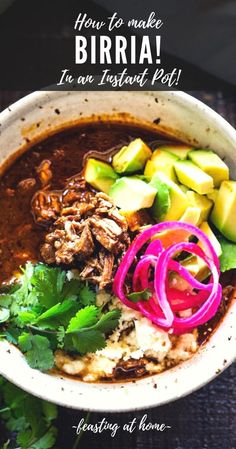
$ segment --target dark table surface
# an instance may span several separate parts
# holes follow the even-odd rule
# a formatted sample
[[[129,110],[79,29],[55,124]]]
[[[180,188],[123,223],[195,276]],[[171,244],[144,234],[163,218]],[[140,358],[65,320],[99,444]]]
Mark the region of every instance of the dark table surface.
[[[138,422],[146,412],[148,416],[147,421],[154,423],[164,423],[172,427],[163,432],[138,430],[130,434],[121,430],[112,438],[110,432],[104,432],[97,434],[86,432],[80,442],[81,449],[159,449],[236,449],[236,362],[215,380],[200,390],[176,402],[152,409],[134,413],[119,413],[105,414],[91,413],[90,422],[95,423],[100,421],[104,418],[110,423],[118,423],[121,427],[136,417]],[[216,92],[212,93],[206,92],[196,92],[191,93],[206,103],[227,119],[231,125],[236,126],[236,99],[228,93]],[[59,433],[58,448],[63,449],[72,448],[75,437],[75,432],[71,427],[77,424],[81,418],[85,417],[85,413],[59,408]],[[0,111],[10,104],[25,95],[25,92],[0,92]],[[155,394],[159,395],[157,389]]]

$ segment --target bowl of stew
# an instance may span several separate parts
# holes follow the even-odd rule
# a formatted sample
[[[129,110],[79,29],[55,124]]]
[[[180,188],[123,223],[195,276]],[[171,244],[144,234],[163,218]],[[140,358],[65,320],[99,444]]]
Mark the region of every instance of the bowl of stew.
[[[157,406],[186,395],[212,380],[235,359],[235,325],[236,235],[232,224],[236,216],[236,132],[222,117],[193,97],[182,92],[37,92],[22,99],[0,114],[0,257],[0,374],[30,393],[67,407],[98,411],[127,411]]]

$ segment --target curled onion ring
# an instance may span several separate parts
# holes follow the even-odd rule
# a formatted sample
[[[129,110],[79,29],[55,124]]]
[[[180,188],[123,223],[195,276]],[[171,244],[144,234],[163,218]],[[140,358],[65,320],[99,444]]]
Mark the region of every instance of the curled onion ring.
[[[124,256],[115,275],[113,286],[113,292],[125,305],[139,311],[152,322],[163,329],[170,329],[176,333],[183,333],[206,322],[214,316],[220,304],[222,294],[222,290],[219,280],[220,271],[218,257],[208,237],[198,228],[190,224],[179,222],[164,222],[147,229],[137,236]],[[173,258],[183,250],[202,259],[208,267],[211,274],[209,283],[203,283],[194,278],[188,270]],[[185,241],[171,245],[164,250],[157,233],[176,229],[186,230],[191,235],[196,236],[204,250],[197,244]],[[138,258],[138,261],[135,266],[132,285],[134,292],[149,289],[151,293],[149,300],[135,303],[129,300],[125,292],[125,283],[128,272]],[[182,291],[170,287],[168,278],[170,270],[175,272],[187,282],[190,289]],[[194,309],[190,316],[182,317],[175,314],[188,309]],[[137,255],[149,241],[142,257]],[[153,279],[150,280],[150,267]],[[155,236],[155,240],[150,241]]]

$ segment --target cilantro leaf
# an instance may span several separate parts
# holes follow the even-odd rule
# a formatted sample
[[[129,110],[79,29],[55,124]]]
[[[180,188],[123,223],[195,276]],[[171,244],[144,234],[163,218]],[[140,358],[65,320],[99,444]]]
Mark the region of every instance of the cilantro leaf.
[[[24,334],[20,335],[18,340],[20,348],[24,353],[31,349],[32,349],[32,335],[28,333],[22,333]]]
[[[31,280],[33,286],[35,290],[40,304],[45,307],[49,308],[60,302],[63,285],[65,281],[66,277],[66,272],[61,270],[60,268],[52,268],[42,264],[38,264],[35,268],[35,270]]]
[[[147,288],[143,290],[138,292],[134,292],[127,295],[128,299],[133,302],[136,303],[140,301],[148,301],[151,296],[152,296],[152,291],[151,293],[150,289]]]
[[[67,299],[63,303],[59,303],[53,306],[37,317],[39,318],[34,322],[42,328],[55,329],[61,325],[67,325],[74,314],[77,308],[75,301],[71,299]]]
[[[10,313],[9,309],[5,308],[1,307],[3,308],[0,308],[0,324],[4,323],[5,322],[9,319]]]
[[[25,267],[21,269],[22,273],[17,284],[13,284],[10,288],[8,292],[4,294],[1,294],[1,303],[4,307],[4,303],[10,307],[10,312],[12,316],[17,316],[21,306],[26,307],[35,305],[37,301],[37,298],[32,290],[32,286],[30,280],[33,274],[34,267],[31,262],[28,262]]]
[[[106,345],[106,341],[104,336],[100,331],[92,330],[94,329],[90,330],[86,330],[77,334],[74,334],[72,337],[73,346],[78,352],[83,354],[89,352],[94,352],[98,350],[103,349]]]
[[[15,326],[14,324],[10,324],[9,326],[8,324],[6,330],[4,330],[4,335],[7,341],[13,344],[17,345],[18,341],[18,338],[20,334],[20,329]]]
[[[29,444],[32,436],[32,433],[30,429],[22,430],[19,429],[18,432],[19,432],[17,436],[17,443],[21,448],[28,447]]]
[[[65,342],[67,347],[74,349],[81,353],[94,352],[105,347],[106,342],[104,334],[112,330],[117,326],[120,315],[120,310],[113,310],[99,317],[99,309],[94,306],[88,306],[78,311],[76,316],[72,318],[66,332],[66,337],[71,334],[73,335],[70,339],[66,338]]]
[[[47,430],[45,434],[39,438],[36,438],[32,435],[30,430],[27,430],[23,432],[20,432],[17,438],[17,444],[23,449],[48,449],[52,448],[56,441],[57,433],[57,429],[54,427],[52,427]]]
[[[30,282],[33,275],[34,269],[34,265],[30,262],[28,262],[25,266],[25,268],[21,268],[22,274],[22,275],[19,279],[19,287],[16,291],[15,294],[17,298],[18,302],[25,306],[31,304],[33,300],[33,298],[29,297],[32,290],[31,282]]]
[[[22,351],[25,355],[27,361],[31,368],[38,369],[42,371],[46,371],[52,368],[54,364],[54,359],[53,352],[50,348],[50,343],[47,337],[39,335],[32,335],[28,333],[23,333],[18,340],[19,346]]]
[[[0,400],[4,409],[9,410],[1,416],[6,423],[6,427],[12,432],[16,433],[17,446],[21,449],[49,449],[54,446],[56,439],[57,431],[53,424],[54,421],[57,417],[57,408],[54,404],[50,404],[47,402],[32,396],[6,381],[0,377]],[[7,442],[4,447],[8,447]],[[11,443],[10,447],[13,447]]]
[[[69,280],[65,271],[58,268],[50,267],[41,263],[34,265],[27,263],[17,284],[11,286],[0,295],[2,310],[0,307],[0,324],[3,323],[1,336],[18,345],[25,356],[28,363],[32,368],[46,371],[53,367],[54,363],[53,351],[58,348],[81,353],[93,352],[104,347],[106,343],[105,334],[113,330],[117,326],[121,311],[115,310],[102,314],[100,309],[96,306],[96,294],[95,289],[75,278]],[[30,436],[26,433],[18,438],[26,438]],[[27,332],[30,328],[31,333]]]
[[[63,326],[59,326],[56,336],[57,336],[58,348],[63,348],[64,344],[65,334],[65,328]]]
[[[74,278],[70,280],[66,279],[63,286],[62,291],[61,298],[64,299],[77,299],[80,291],[82,287],[81,284],[80,280]]]
[[[0,294],[0,303],[1,307],[9,307],[12,302],[12,295],[9,293],[4,293]]]
[[[85,306],[95,304],[96,300],[96,294],[94,290],[87,285],[86,285],[80,290],[79,297],[80,303]]]
[[[40,304],[47,309],[48,309],[59,303],[63,302],[65,300],[75,300],[79,297],[79,293],[81,289],[81,282],[77,279],[68,280],[65,271],[58,268],[49,267],[43,264],[36,265],[34,273],[31,281]]]
[[[13,410],[20,410],[20,413],[16,414],[15,415],[16,418],[21,416],[22,414],[22,406],[25,398],[27,394],[14,385],[11,384],[7,382],[3,381],[3,386],[1,386],[1,392],[3,396],[4,402],[6,406]],[[10,431],[11,430],[13,428],[9,427]]]
[[[41,404],[42,406],[42,410],[44,414],[44,419],[49,423],[53,420],[57,418],[57,407],[53,404],[47,401],[42,400]]]
[[[26,419],[25,416],[23,416],[15,418],[14,416],[10,416],[10,418],[7,418],[9,417],[5,415],[4,418],[8,419],[7,426],[6,426],[8,430],[18,432],[22,431],[28,427],[28,424]]]
[[[121,315],[121,313],[118,309],[114,309],[102,315],[101,317],[94,327],[94,329],[98,330],[104,333],[106,333],[116,328],[118,324],[118,321]]]
[[[57,435],[57,431],[56,427],[52,427],[47,431],[48,432],[44,435],[32,445],[30,449],[49,449],[53,447],[56,441]]]
[[[84,328],[88,328],[92,326],[97,323],[98,319],[98,315],[99,309],[95,306],[91,305],[84,308],[78,311],[75,317],[72,318],[70,322],[66,332],[67,334],[71,333],[75,333],[79,331]]]
[[[118,324],[118,320],[120,317],[121,313],[117,308],[104,314],[99,317],[99,309],[95,306],[88,306],[83,309],[79,310],[75,317],[72,318],[66,332],[68,334],[81,332],[87,330],[98,330],[103,333],[113,330]]]
[[[235,269],[236,267],[236,244],[228,240],[224,237],[221,235],[217,236],[217,237],[221,246],[222,252],[221,256],[219,257],[220,261],[220,269],[222,273],[231,269]]]
[[[23,327],[28,324],[35,322],[35,319],[36,321],[38,315],[36,311],[32,310],[21,310],[23,311],[19,311],[18,316],[16,320],[17,324],[21,327]]]

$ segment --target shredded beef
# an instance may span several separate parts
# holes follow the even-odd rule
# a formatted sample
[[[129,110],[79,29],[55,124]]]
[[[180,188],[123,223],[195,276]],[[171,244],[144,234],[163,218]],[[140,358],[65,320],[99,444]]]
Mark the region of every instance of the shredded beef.
[[[115,221],[108,218],[100,218],[97,214],[89,220],[91,229],[94,236],[99,243],[105,248],[115,254],[118,253],[124,249],[124,241],[123,241],[126,237],[123,232],[123,230]]]
[[[41,249],[41,255],[44,260],[48,260],[47,261],[48,264],[52,264],[55,263],[55,253],[53,247],[50,243],[44,243],[44,244]]]
[[[22,194],[26,193],[34,188],[36,184],[36,179],[32,178],[26,178],[28,179],[24,179],[18,183],[17,188]]]
[[[49,186],[52,178],[51,163],[51,161],[46,159],[40,163],[39,167],[36,168],[36,171],[38,175],[38,176],[43,188],[44,187]]]
[[[83,177],[77,176],[70,179],[60,196],[55,196],[55,192],[41,191],[36,194],[32,201],[32,210],[36,220],[39,224],[52,223],[45,237],[45,241],[41,248],[41,256],[47,264],[68,265],[79,269],[81,278],[92,282],[103,288],[111,283],[116,269],[130,242],[127,221],[119,212],[107,195],[101,192],[97,193],[90,189]]]
[[[76,176],[74,177],[69,179],[66,187],[63,192],[63,204],[65,207],[69,206],[74,205],[75,202],[88,203],[93,204],[93,202],[95,194],[88,187],[84,178],[80,176]]]
[[[140,231],[140,229],[142,229],[147,226],[150,226],[155,223],[147,211],[143,209],[138,211],[128,212],[125,213],[125,217],[127,221],[129,227],[132,232]]]
[[[61,208],[61,197],[60,193],[51,191],[38,191],[33,197],[31,204],[32,213],[33,213],[35,220],[38,224],[47,225],[54,222],[58,218],[60,214]]]

